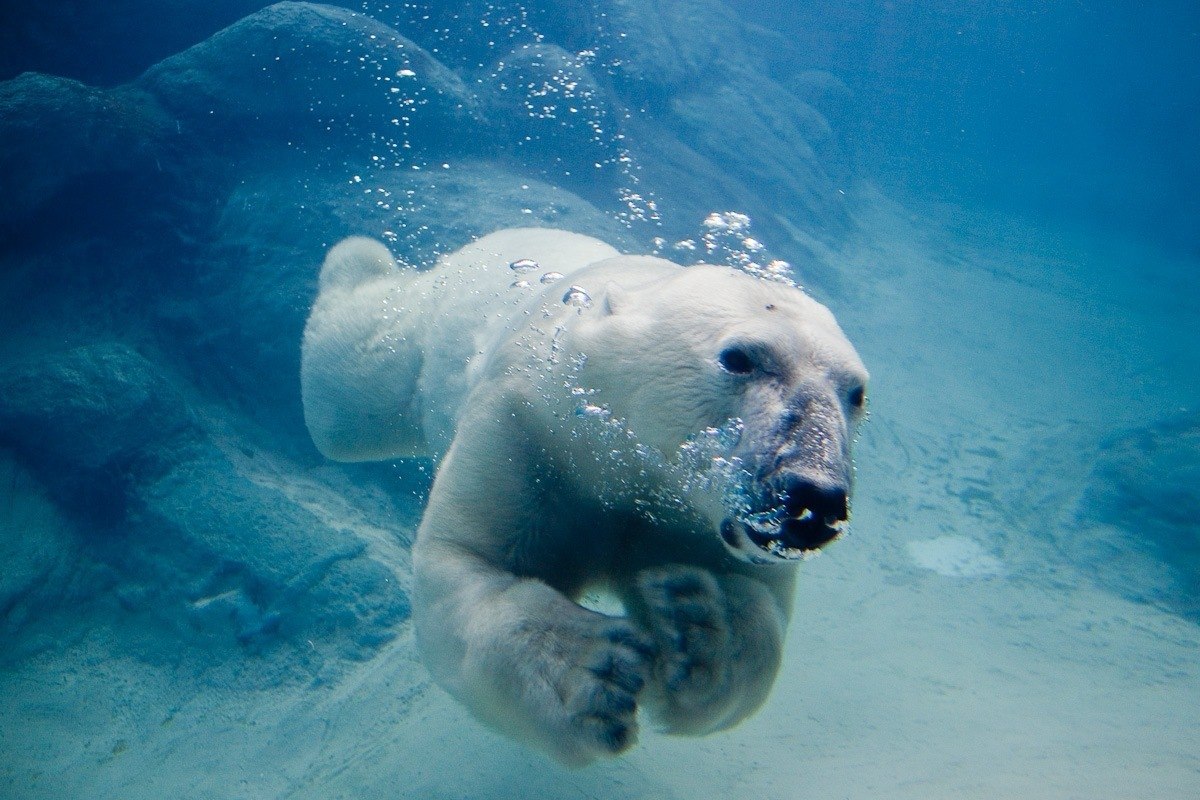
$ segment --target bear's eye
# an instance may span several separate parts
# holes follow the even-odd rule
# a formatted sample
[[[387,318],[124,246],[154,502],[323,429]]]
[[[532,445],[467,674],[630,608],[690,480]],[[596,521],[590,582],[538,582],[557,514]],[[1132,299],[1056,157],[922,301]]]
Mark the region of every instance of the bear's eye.
[[[756,366],[754,359],[745,349],[738,347],[729,347],[722,350],[718,355],[718,362],[723,370],[729,373],[737,375],[745,375],[753,372]]]
[[[863,408],[866,399],[865,390],[863,386],[858,386],[850,391],[848,398],[850,405],[856,408]]]

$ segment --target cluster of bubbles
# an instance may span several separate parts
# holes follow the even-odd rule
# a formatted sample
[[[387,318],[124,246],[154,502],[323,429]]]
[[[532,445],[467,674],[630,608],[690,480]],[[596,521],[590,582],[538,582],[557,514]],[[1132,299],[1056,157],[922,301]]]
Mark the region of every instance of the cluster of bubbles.
[[[768,260],[764,258],[766,247],[750,234],[751,220],[745,213],[730,212],[712,212],[703,220],[700,240],[707,261],[711,263],[722,263],[732,266],[758,278],[784,284],[795,288],[796,284],[791,277],[792,268],[788,262],[776,259]],[[686,240],[675,245],[678,249],[697,250],[695,241]]]
[[[580,84],[579,72],[588,67],[594,58],[594,51],[582,50],[575,54],[567,69],[559,68],[545,78],[510,87],[502,77],[508,65],[502,60],[498,62],[492,75],[502,91],[521,91],[525,94],[521,103],[530,118],[546,120],[558,120],[565,124],[577,117],[590,130],[594,143],[605,143],[602,110],[592,90]],[[521,141],[526,142],[532,141],[532,137],[527,136]]]
[[[625,135],[619,128],[618,120],[607,116],[615,110],[605,108],[601,98],[580,79],[589,70],[598,67],[595,49],[584,49],[575,53],[568,64],[539,79],[511,85],[503,78],[508,66],[504,60],[497,62],[491,76],[501,90],[525,93],[521,104],[530,120],[555,121],[564,127],[581,125],[586,128],[588,141],[594,148],[593,170],[615,169],[620,178],[617,194],[620,206],[614,215],[630,229],[637,223],[658,223],[660,219],[656,201],[639,188],[638,167],[630,150],[625,144]],[[537,144],[539,135],[531,131],[517,140],[518,147]],[[571,178],[570,166],[563,166],[562,177]],[[632,113],[624,110],[622,120],[628,120]]]
[[[640,442],[625,421],[616,417],[605,407],[589,400],[587,390],[572,386],[571,392],[581,398],[575,413],[582,423],[571,430],[574,437],[590,436],[597,445],[593,451],[602,475],[602,503],[607,507],[617,507],[621,501],[628,501],[648,521],[657,522],[666,514],[689,511],[718,502],[722,514],[758,531],[770,539],[768,549],[781,558],[807,560],[819,554],[814,550],[803,551],[786,547],[779,539],[784,524],[790,516],[783,503],[767,509],[758,507],[761,499],[751,472],[733,452],[745,429],[740,418],[730,418],[724,425],[707,427],[690,437],[670,457]],[[660,476],[656,481],[629,479],[632,473],[644,479],[648,475]]]
[[[639,183],[635,170],[631,167],[626,175],[632,185],[619,190],[618,194],[622,207],[615,215],[627,228],[632,228],[639,223],[649,223],[657,225],[661,222],[657,201],[651,196],[646,196],[632,188]],[[619,160],[628,161],[631,166],[634,160],[625,153]]]
[[[562,296],[562,303],[575,308],[581,311],[592,306],[592,300],[590,294],[583,288],[577,285],[571,285]],[[508,266],[515,274],[532,273],[540,269],[538,262],[532,259],[522,258],[510,262]],[[542,273],[538,279],[538,284],[547,285],[557,283],[565,277],[562,273],[555,271],[547,271]],[[525,289],[532,288],[533,282],[527,278],[519,277],[510,284],[509,288]]]
[[[533,283],[530,277],[525,277],[526,273],[530,275],[540,269],[538,262],[532,259],[522,258],[510,262],[508,267],[517,277],[509,286],[509,288],[524,289],[533,288]],[[564,275],[556,271],[544,271],[536,281],[543,285],[550,285],[563,279]],[[567,303],[567,297],[562,300]]]

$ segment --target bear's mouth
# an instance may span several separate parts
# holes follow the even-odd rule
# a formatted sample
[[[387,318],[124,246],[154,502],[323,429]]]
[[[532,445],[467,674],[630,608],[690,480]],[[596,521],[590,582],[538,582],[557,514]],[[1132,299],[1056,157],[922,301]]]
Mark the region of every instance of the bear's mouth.
[[[721,537],[728,547],[741,557],[756,563],[801,560],[812,557],[821,549],[844,534],[848,526],[847,517],[820,516],[807,508],[792,515],[780,507],[769,511],[726,518],[721,525]]]

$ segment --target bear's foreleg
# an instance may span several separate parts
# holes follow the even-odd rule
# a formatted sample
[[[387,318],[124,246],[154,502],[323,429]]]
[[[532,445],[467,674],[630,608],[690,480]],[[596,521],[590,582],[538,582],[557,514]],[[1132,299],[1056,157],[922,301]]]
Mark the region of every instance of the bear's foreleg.
[[[638,621],[653,635],[659,650],[646,699],[664,729],[670,733],[700,735],[731,727],[755,711],[767,697],[780,664],[786,619],[779,597],[763,583],[739,574],[717,574],[691,565],[672,565],[642,571],[637,577],[635,594],[630,604]]]
[[[417,583],[415,618],[421,649],[436,680],[486,722],[515,737],[540,747],[565,763],[580,766],[599,756],[611,756],[628,748],[636,739],[636,698],[648,679],[653,646],[630,622],[584,609],[541,581],[513,576],[454,546],[432,545],[418,548],[416,566]]]
[[[509,392],[493,389],[468,402],[459,432],[438,472],[413,550],[414,589],[413,616],[423,659],[436,680],[486,722],[575,766],[623,751],[635,741],[637,698],[648,680],[654,644],[629,621],[583,608],[547,582],[531,576],[549,570],[538,550],[546,484],[537,482],[547,471],[533,462],[539,448],[519,433],[523,403],[505,404]]]

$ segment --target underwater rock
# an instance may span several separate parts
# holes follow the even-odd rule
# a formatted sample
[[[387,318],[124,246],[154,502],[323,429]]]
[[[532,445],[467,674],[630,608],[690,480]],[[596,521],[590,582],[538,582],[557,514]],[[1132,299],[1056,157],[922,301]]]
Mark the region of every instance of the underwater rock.
[[[788,222],[806,229],[845,227],[837,192],[849,177],[841,135],[821,113],[838,95],[836,78],[805,72],[795,79],[821,107],[817,111],[767,79],[739,45],[743,26],[721,3],[664,2],[568,3],[566,9],[524,8],[518,4],[490,3],[432,10],[378,8],[381,19],[396,20],[437,55],[381,22],[338,6],[285,2],[265,8],[150,68],[130,86],[104,91],[61,79],[22,76],[7,89],[21,112],[0,117],[1,164],[31,189],[0,204],[0,224],[27,216],[74,177],[146,168],[179,177],[179,186],[212,186],[206,156],[252,165],[290,153],[310,159],[304,168],[340,163],[349,152],[368,153],[383,166],[412,166],[422,158],[509,156],[531,173],[571,187],[597,202],[643,203],[650,172],[686,181],[658,181],[655,196],[676,215],[669,234],[687,238],[712,205],[698,200],[693,184],[728,207],[741,207],[770,229],[770,209],[797,209]],[[19,120],[63,119],[62,134],[90,144],[66,146]],[[438,25],[443,18],[455,20],[463,41],[446,39]],[[481,100],[442,60],[459,64],[483,96]],[[62,110],[48,114],[39,99],[49,86]],[[678,137],[689,152],[660,139]],[[478,53],[466,39],[482,37]],[[665,155],[665,166],[649,163]]]
[[[546,39],[539,20],[545,12],[539,5],[517,0],[457,0],[453,2],[413,2],[393,3],[386,0],[369,0],[360,6],[368,14],[412,38],[450,67],[464,74],[483,69],[502,55],[521,45],[538,43]]]
[[[124,88],[112,90],[93,88],[72,80],[27,72],[0,85],[0,173],[9,187],[20,187],[20,191],[10,190],[0,195],[0,230],[20,222],[74,178],[87,173],[106,171],[130,171],[155,167],[155,151],[170,129],[170,118],[144,93]]]
[[[1162,423],[1116,437],[1106,442],[1076,512],[1077,527],[1068,537],[1065,546],[1091,566],[1105,586],[1125,596],[1163,607],[1200,622],[1200,529],[1196,522],[1200,517],[1200,418],[1193,414],[1173,418]]]
[[[329,488],[290,471],[287,464],[262,453],[230,453],[208,444],[152,482],[136,488],[126,539],[140,543],[136,553],[119,553],[125,575],[137,575],[158,588],[141,603],[130,600],[131,611],[145,611],[152,602],[156,612],[205,637],[215,636],[229,644],[268,644],[272,641],[311,642],[310,648],[361,660],[395,635],[395,626],[409,616],[409,600],[396,575],[402,564],[384,565],[355,530],[378,531],[351,513],[339,513],[346,503]]]
[[[800,101],[795,109],[795,118],[827,170],[837,181],[849,182],[858,168],[863,120],[862,110],[852,90],[836,76],[822,70],[805,70],[782,82],[782,86]]]
[[[69,77],[99,86],[113,86],[133,79],[152,64],[191,45],[249,13],[270,4],[264,0],[167,0],[107,0],[101,4],[85,0],[62,0],[52,3],[6,3],[0,38],[0,80],[30,71]]]
[[[59,476],[59,480],[84,480],[112,470],[127,471],[145,452],[172,440],[193,438],[198,430],[178,391],[151,362],[124,343],[110,342],[81,347],[62,353],[46,355],[7,367],[0,374],[0,440],[17,449],[28,462],[37,466],[44,476]]]
[[[0,448],[0,483],[6,492],[0,503],[0,601],[0,635],[5,639],[5,647],[0,649],[0,663],[55,643],[55,632],[44,625],[46,616],[55,610],[95,593],[100,571],[83,567],[73,539],[77,534],[70,521],[61,512],[40,482],[11,450]]]
[[[29,465],[51,498],[70,512],[90,538],[85,557],[65,532],[66,520],[30,500],[22,500],[22,514],[32,515],[26,531],[54,543],[61,557],[49,558],[37,542],[0,542],[27,579],[14,574],[0,585],[0,611],[17,603],[49,612],[66,594],[63,580],[41,586],[34,577],[61,571],[63,560],[107,567],[123,584],[118,597],[123,609],[209,635],[220,630],[232,645],[275,638],[319,641],[342,657],[361,658],[393,636],[393,626],[408,616],[408,597],[395,578],[396,565],[384,565],[355,531],[381,531],[345,508],[344,492],[301,477],[289,463],[254,453],[244,443],[228,452],[205,427],[168,373],[123,343],[102,343],[13,365],[0,372],[0,443],[20,456],[11,469],[14,483],[34,482],[21,465]],[[203,600],[233,592],[220,602]]]
[[[460,79],[423,48],[380,22],[343,8],[304,2],[282,2],[252,14],[196,45],[151,67],[134,84],[155,96],[188,127],[224,142],[234,130],[244,136],[288,142],[314,135],[326,138],[339,133],[381,132],[398,147],[435,143],[442,147],[480,143],[484,137],[474,98]]]
[[[438,256],[453,251],[470,240],[506,227],[564,227],[629,248],[636,246],[633,234],[609,213],[578,194],[490,161],[461,159],[448,162],[447,166],[416,172],[408,170],[382,170],[363,176],[363,184],[355,184],[356,198],[341,194],[337,231],[360,232],[383,239],[406,262],[418,268],[431,267]],[[360,200],[363,190],[362,186],[389,191],[395,202],[382,215],[364,209]],[[315,273],[309,273],[312,287],[315,293]]]

